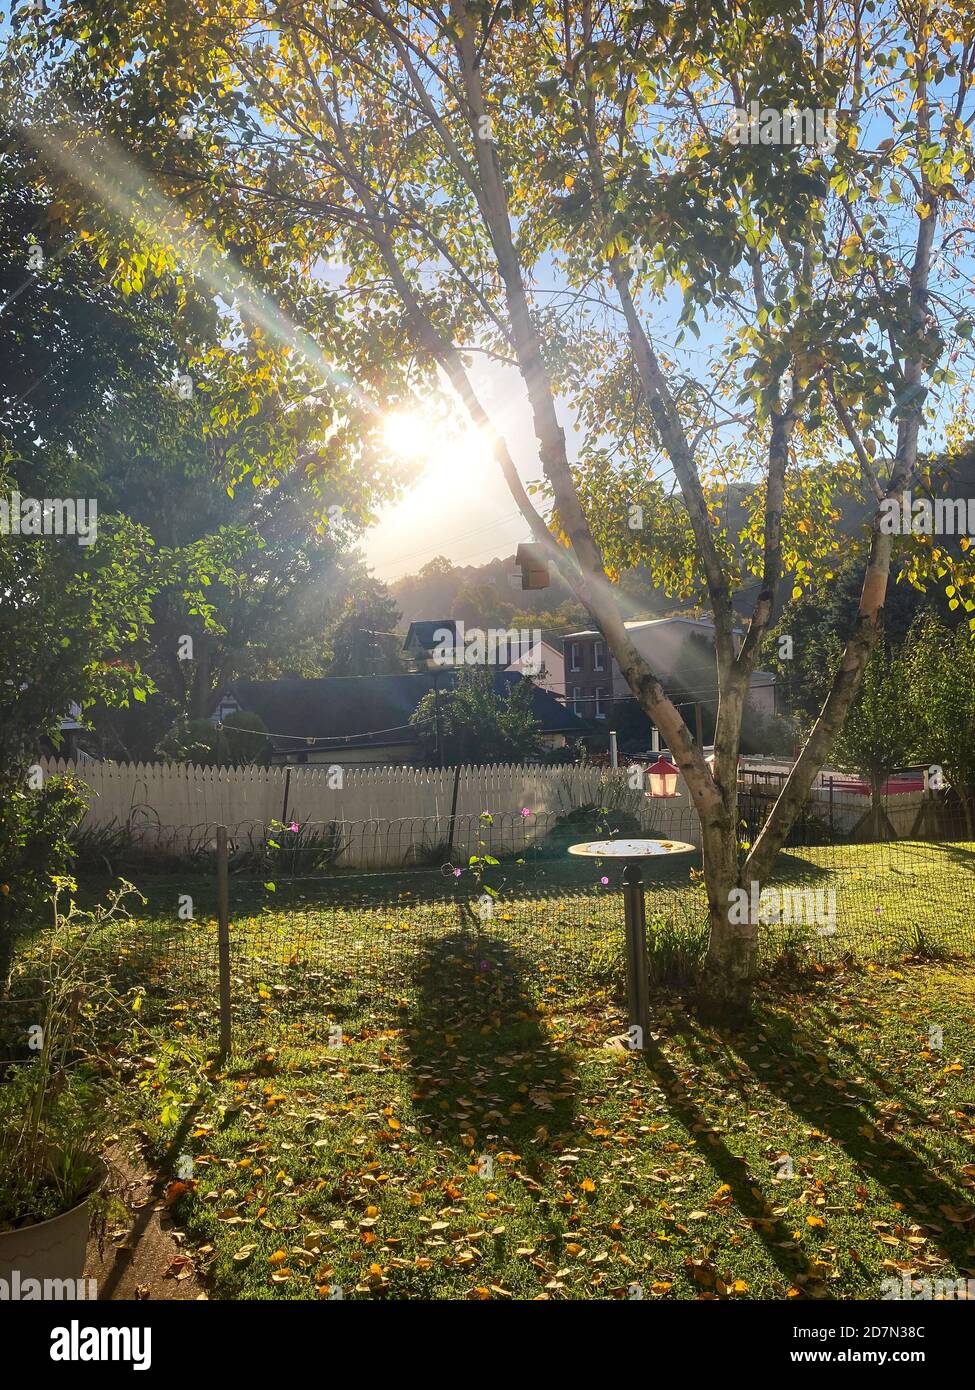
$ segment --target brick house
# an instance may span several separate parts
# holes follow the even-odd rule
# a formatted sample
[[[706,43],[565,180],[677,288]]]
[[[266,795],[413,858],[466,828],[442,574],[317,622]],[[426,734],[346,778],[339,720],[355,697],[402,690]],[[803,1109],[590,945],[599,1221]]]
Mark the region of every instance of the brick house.
[[[628,621],[624,624],[638,651],[644,656],[668,693],[689,694],[703,702],[714,704],[716,681],[713,643],[714,623],[700,619],[673,617],[654,620]],[[568,708],[581,717],[608,720],[616,704],[635,702],[628,686],[601,633],[592,629],[565,634],[563,645],[566,700]],[[756,713],[769,717],[775,713],[775,676],[772,672],[755,671],[752,675],[748,703]]]

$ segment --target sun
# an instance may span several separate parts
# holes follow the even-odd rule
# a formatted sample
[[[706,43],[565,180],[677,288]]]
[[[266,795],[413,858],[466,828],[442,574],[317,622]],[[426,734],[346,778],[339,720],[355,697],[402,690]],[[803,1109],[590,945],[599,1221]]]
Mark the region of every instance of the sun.
[[[498,482],[500,475],[490,435],[459,414],[418,405],[392,410],[378,421],[374,438],[390,466],[398,460],[399,488],[383,508],[370,536],[370,547],[378,564],[387,568],[416,559],[415,569],[433,554],[442,553],[453,532],[470,528],[487,516],[489,528],[498,524]]]
[[[412,411],[396,412],[387,417],[383,425],[383,439],[390,452],[403,459],[416,460],[429,453],[435,430],[432,422],[424,418],[419,412]]]
[[[420,411],[409,410],[392,413],[383,422],[382,435],[386,448],[399,459],[421,464],[422,477],[443,480],[457,476],[490,462],[492,452],[486,436],[474,426],[458,427],[454,421],[435,418]]]

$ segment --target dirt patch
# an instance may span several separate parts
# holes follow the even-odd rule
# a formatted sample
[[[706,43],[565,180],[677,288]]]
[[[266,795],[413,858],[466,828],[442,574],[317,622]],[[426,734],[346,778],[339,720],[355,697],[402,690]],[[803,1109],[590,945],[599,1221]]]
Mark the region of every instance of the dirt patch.
[[[192,1256],[185,1248],[185,1237],[175,1226],[164,1200],[165,1184],[146,1170],[139,1156],[116,1144],[105,1155],[112,1171],[114,1196],[104,1235],[89,1242],[85,1276],[97,1280],[98,1300],[203,1300],[208,1296],[194,1265]]]

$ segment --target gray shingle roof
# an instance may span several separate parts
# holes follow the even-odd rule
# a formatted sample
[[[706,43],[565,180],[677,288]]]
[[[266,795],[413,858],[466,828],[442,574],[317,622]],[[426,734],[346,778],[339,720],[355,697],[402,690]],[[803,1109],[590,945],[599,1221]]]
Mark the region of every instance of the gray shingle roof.
[[[228,688],[242,708],[259,714],[279,748],[300,749],[308,739],[352,740],[356,746],[417,742],[415,732],[406,725],[423,695],[434,687],[432,675],[419,672],[370,677],[290,678],[268,681],[237,681]],[[533,685],[532,709],[544,732],[582,735],[590,730],[587,722],[577,717],[550,693]],[[495,689],[499,694],[524,680],[520,675],[495,669],[491,671]],[[439,677],[440,690],[448,689],[456,675],[449,670]]]

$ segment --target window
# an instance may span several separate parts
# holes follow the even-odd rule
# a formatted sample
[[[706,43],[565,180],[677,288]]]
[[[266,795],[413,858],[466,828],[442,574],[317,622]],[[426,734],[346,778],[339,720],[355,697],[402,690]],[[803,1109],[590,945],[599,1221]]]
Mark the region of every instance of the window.
[[[570,642],[570,671],[579,671],[581,668],[580,654],[581,656],[580,645],[578,642]]]
[[[605,670],[604,657],[604,643],[601,641],[596,641],[593,646],[594,668],[597,672]]]
[[[605,719],[605,689],[602,687],[596,687],[594,693],[594,717],[598,719]]]
[[[582,700],[582,689],[579,687],[572,687],[572,694],[573,713],[577,716],[582,717],[584,712],[580,707]]]

